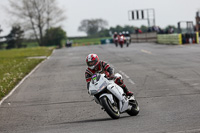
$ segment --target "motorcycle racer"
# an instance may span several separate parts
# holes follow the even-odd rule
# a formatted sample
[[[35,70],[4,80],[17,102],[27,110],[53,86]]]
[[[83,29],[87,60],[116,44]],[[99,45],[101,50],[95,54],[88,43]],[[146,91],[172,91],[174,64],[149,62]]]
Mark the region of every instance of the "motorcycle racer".
[[[127,47],[128,47],[131,42],[131,37],[128,31],[126,31],[125,35]]]
[[[124,80],[120,78],[122,77],[115,77],[114,75],[113,68],[111,68],[109,64],[103,61],[100,61],[98,56],[95,54],[89,54],[86,58],[86,63],[88,67],[85,72],[85,77],[87,84],[87,89],[89,89],[89,84],[92,78],[92,75],[96,73],[104,73],[108,78],[113,79],[114,79],[115,83],[121,87],[124,91],[127,96],[131,96],[134,94],[130,91],[129,91],[123,81]]]
[[[126,32],[125,36],[128,37],[130,37],[129,31],[126,31]]]
[[[113,38],[119,37],[118,36],[117,32],[114,32]]]
[[[118,44],[118,40],[119,36],[116,31],[115,33],[114,31],[113,40],[113,41],[117,48]]]
[[[125,44],[125,39],[124,35],[120,32],[119,34],[118,41],[122,49],[124,42]]]

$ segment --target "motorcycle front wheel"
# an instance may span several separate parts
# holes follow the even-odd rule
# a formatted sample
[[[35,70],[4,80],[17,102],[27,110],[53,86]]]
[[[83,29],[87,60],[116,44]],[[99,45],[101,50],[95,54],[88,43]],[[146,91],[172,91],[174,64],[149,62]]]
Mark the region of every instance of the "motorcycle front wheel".
[[[129,45],[129,43],[127,43],[127,48]]]
[[[104,96],[100,98],[100,100],[101,104],[109,116],[114,119],[118,119],[120,117],[120,113],[116,105],[113,105],[110,101],[106,96]]]

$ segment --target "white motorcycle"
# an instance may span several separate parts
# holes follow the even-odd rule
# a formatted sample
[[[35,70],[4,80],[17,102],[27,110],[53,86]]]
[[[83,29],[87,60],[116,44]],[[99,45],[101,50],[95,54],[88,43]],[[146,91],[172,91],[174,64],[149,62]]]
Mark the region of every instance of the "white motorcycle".
[[[126,42],[127,46],[128,47],[130,43],[130,37],[128,36],[126,37],[124,38],[126,38]]]
[[[101,105],[102,107],[102,109],[104,109],[110,117],[114,119],[118,119],[120,116],[120,114],[125,112],[129,114],[131,116],[136,116],[139,112],[139,107],[137,102],[134,96],[126,96],[122,88],[115,83],[114,80],[110,80],[106,78],[105,74],[94,74],[92,77],[92,79],[89,86],[89,94],[93,96],[96,103]],[[116,77],[122,77],[120,74],[116,73],[115,76]]]

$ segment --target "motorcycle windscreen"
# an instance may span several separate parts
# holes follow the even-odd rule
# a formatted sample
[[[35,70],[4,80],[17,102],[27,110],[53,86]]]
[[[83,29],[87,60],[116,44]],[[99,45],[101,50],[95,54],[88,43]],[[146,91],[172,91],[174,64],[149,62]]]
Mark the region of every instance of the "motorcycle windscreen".
[[[99,81],[95,82],[94,80],[93,84],[91,81],[90,85],[89,90],[92,96],[93,95],[94,95],[102,91],[107,87],[108,83],[109,82],[105,81],[100,82],[102,81],[98,82]]]

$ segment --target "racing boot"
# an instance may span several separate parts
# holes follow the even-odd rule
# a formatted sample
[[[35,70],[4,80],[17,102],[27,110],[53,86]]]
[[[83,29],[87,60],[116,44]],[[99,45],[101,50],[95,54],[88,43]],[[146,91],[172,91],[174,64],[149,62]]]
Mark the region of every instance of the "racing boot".
[[[128,96],[133,96],[133,92],[129,91],[125,94]]]
[[[123,81],[123,79],[122,79],[119,77],[115,79],[115,83],[119,85],[123,90],[127,97],[128,96],[132,96],[133,94],[133,92],[129,91],[125,85]]]
[[[133,92],[129,91],[125,85],[123,85],[122,88],[124,91],[127,97],[128,96],[132,96],[133,94]]]

